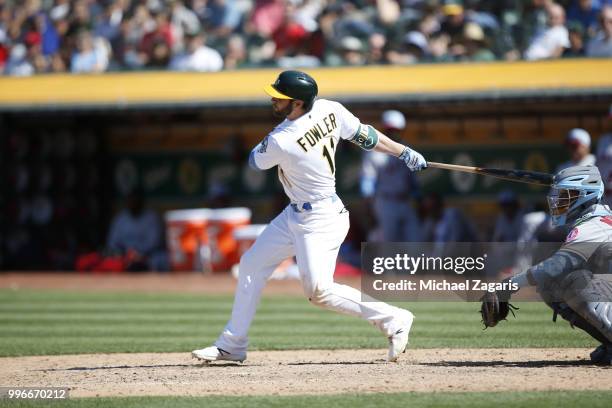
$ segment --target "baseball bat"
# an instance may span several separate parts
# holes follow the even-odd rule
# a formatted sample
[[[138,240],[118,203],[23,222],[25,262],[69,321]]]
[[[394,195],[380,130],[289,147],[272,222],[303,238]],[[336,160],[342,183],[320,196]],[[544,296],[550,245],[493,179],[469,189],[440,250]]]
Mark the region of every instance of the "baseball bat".
[[[451,164],[432,162],[428,162],[428,167],[456,171],[479,174],[494,177],[511,181],[533,184],[544,186],[550,186],[553,181],[553,176],[550,174],[540,172],[510,169],[505,169],[487,168],[467,166]]]

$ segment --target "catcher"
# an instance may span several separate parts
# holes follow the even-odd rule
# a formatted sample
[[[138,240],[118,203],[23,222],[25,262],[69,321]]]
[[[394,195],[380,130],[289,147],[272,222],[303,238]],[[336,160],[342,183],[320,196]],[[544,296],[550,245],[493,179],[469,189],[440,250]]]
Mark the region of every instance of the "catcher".
[[[610,365],[612,361],[612,282],[606,279],[612,275],[612,212],[609,207],[599,204],[605,189],[597,166],[575,166],[564,169],[555,175],[551,190],[547,198],[553,225],[568,225],[572,227],[563,245],[555,254],[524,272],[505,280],[520,287],[535,286],[542,298],[554,311],[553,322],[559,314],[573,326],[582,329],[602,344],[590,354],[592,363]],[[483,322],[486,327],[493,327],[515,309],[509,302],[512,291],[498,291],[484,296],[481,311]]]

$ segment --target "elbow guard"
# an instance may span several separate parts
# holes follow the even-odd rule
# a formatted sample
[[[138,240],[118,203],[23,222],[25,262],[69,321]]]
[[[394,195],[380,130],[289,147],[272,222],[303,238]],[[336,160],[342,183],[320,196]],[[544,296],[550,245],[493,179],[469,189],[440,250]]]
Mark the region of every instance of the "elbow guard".
[[[370,151],[374,149],[378,142],[378,134],[376,130],[370,125],[360,124],[357,133],[349,141],[357,145],[364,150]]]

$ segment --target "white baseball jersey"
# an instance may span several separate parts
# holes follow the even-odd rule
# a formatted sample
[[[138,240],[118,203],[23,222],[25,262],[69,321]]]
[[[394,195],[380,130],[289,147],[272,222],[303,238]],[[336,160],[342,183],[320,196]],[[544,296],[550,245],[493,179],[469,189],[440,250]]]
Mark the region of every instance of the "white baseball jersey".
[[[612,265],[610,259],[612,248],[612,212],[608,212],[609,215],[596,216],[576,225],[569,233],[565,242],[560,249],[560,251],[567,251],[580,256],[586,261],[591,271],[595,273],[612,273],[609,269]],[[602,206],[597,207],[602,209]]]
[[[360,121],[339,103],[322,99],[315,101],[311,110],[295,120],[286,119],[269,134],[251,153],[249,159],[250,165],[263,170],[278,166],[278,174],[286,193],[294,205],[287,206],[264,230],[252,246],[241,258],[239,269],[239,280],[230,320],[217,340],[214,346],[229,352],[245,352],[248,345],[248,334],[263,287],[277,265],[288,257],[295,255],[304,292],[312,303],[331,310],[363,318],[380,329],[387,338],[404,326],[407,312],[367,297],[354,288],[333,282],[333,276],[339,249],[349,229],[349,215],[342,202],[336,195],[334,156],[338,142],[342,139],[352,139],[361,128]]]
[[[315,201],[335,195],[335,163],[334,156],[339,140],[353,138],[359,129],[360,121],[340,103],[318,98],[309,112],[293,121],[286,119],[280,124],[254,149],[250,161],[258,168],[263,170],[278,166],[278,175],[287,195],[292,202],[308,202]]]
[[[565,242],[555,254],[526,271],[516,276],[511,280],[521,287],[537,283],[541,287],[546,287],[552,282],[578,269],[588,269],[594,273],[612,273],[612,262],[611,258],[612,248],[612,212],[608,206],[598,205],[595,210],[592,217],[582,222],[575,224],[567,236]],[[567,253],[572,254],[574,259],[568,259]]]
[[[612,205],[612,132],[602,136],[598,142],[596,156],[596,164],[601,174],[602,179],[604,183],[607,200],[607,204]]]

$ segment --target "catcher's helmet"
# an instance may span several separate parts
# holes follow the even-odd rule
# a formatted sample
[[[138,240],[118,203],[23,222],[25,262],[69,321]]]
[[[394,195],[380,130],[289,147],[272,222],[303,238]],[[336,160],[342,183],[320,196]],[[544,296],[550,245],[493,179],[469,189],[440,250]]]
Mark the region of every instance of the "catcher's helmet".
[[[560,226],[565,224],[569,221],[574,221],[590,210],[592,206],[599,203],[603,195],[604,187],[599,170],[594,166],[574,166],[562,170],[554,176],[554,178],[551,190],[547,198],[552,218],[552,224]]]
[[[294,99],[304,101],[306,111],[311,109],[318,92],[318,87],[315,80],[309,75],[300,71],[289,70],[281,73],[273,84],[267,85],[264,89],[266,93],[275,98],[282,99]]]

